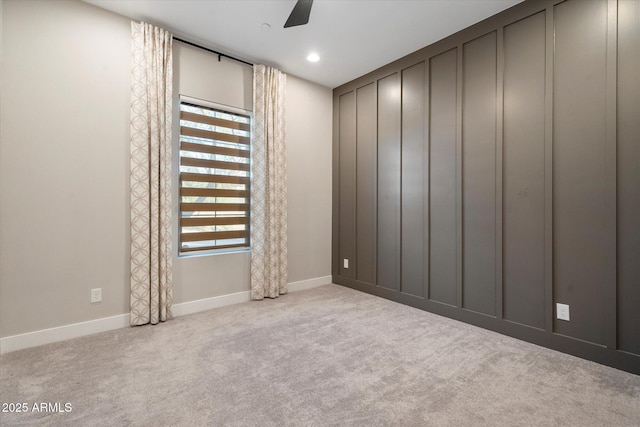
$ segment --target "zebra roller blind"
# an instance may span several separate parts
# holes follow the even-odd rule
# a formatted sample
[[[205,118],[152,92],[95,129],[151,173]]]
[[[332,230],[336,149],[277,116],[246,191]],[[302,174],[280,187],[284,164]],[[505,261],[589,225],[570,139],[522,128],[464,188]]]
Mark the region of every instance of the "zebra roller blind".
[[[179,222],[180,236],[179,241],[181,254],[203,251],[250,247],[250,157],[251,117],[182,100],[180,104],[180,203]]]

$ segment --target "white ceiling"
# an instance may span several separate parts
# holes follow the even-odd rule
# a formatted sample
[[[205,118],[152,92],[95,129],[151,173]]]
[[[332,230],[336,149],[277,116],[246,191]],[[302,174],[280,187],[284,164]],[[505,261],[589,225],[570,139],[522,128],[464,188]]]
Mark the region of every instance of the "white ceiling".
[[[262,63],[277,67],[283,71],[328,87],[334,88],[469,26],[516,4],[523,0],[315,0],[311,12],[309,24],[285,29],[283,25],[297,0],[83,0],[100,7],[139,20],[163,27],[177,36],[254,63]],[[322,59],[316,63],[307,62],[306,57],[312,51],[317,52]],[[271,29],[263,30],[263,23],[271,24]]]

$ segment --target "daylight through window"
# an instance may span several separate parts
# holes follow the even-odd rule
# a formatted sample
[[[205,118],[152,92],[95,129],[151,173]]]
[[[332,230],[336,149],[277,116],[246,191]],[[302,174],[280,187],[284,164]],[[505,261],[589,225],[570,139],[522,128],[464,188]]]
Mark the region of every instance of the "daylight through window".
[[[250,139],[251,119],[249,115],[238,114],[181,101],[180,106],[180,239],[180,254],[204,251],[249,247],[250,185]]]

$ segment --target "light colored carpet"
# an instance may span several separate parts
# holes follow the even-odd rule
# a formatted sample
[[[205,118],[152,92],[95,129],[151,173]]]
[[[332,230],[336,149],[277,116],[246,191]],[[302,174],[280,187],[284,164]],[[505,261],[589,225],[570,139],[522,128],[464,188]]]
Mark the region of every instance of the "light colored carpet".
[[[72,404],[71,413],[0,414],[0,424],[97,425],[191,426],[196,425],[282,426],[367,425],[425,426],[430,425],[553,426],[640,426],[640,377],[336,285],[329,285],[271,300],[241,304],[178,318],[160,326],[123,329],[8,354],[0,358],[0,397],[2,402],[56,402]]]

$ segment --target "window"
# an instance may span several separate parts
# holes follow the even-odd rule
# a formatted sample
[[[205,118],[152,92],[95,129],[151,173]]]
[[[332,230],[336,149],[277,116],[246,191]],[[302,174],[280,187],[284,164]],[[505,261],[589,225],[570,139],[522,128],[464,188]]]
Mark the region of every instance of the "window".
[[[248,112],[240,113],[203,105],[181,97],[180,108],[179,227],[179,251],[181,255],[205,251],[228,250],[232,248],[250,248],[249,224],[250,214],[250,142],[251,118]]]

